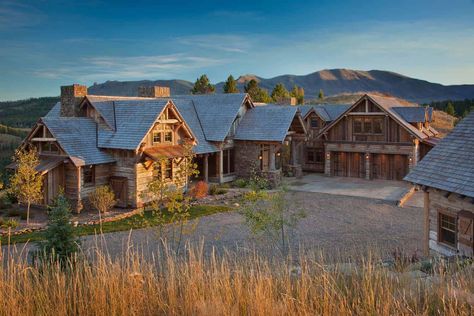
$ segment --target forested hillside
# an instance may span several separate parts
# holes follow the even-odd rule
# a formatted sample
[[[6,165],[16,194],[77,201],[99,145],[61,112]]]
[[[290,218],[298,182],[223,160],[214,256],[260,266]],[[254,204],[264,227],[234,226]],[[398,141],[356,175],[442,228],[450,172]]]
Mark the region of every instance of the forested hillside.
[[[33,98],[15,101],[4,101],[0,102],[0,124],[15,127],[28,128],[34,125],[40,117],[44,116],[59,100],[59,97],[42,97],[40,98]]]

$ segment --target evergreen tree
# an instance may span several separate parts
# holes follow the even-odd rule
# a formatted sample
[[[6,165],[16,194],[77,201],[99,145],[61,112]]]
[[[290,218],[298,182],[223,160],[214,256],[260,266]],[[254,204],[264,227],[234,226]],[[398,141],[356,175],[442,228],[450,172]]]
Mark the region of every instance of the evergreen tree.
[[[320,89],[319,92],[318,97],[320,100],[324,99],[324,94],[323,89]]]
[[[260,102],[267,103],[271,102],[271,98],[268,94],[267,90],[260,88],[257,81],[253,79],[248,82],[244,88],[245,92],[248,93],[254,102]]]
[[[297,101],[297,104],[304,104],[304,89],[301,87],[299,87],[296,85],[295,84],[290,94],[291,97],[295,97]]]
[[[276,102],[281,102],[290,97],[290,95],[288,91],[282,83],[278,83],[274,88],[271,94],[272,99]]]
[[[61,192],[55,200],[48,213],[48,224],[44,234],[45,240],[38,243],[40,254],[45,256],[44,259],[58,261],[64,264],[69,259],[78,251],[79,241],[75,234],[74,230],[71,223],[71,208],[69,203],[63,192]]]
[[[239,91],[237,87],[237,82],[232,75],[229,75],[229,76],[223,87],[224,93],[239,93]]]
[[[455,116],[456,116],[455,109],[452,103],[450,102],[449,102],[446,107],[446,108],[445,112],[450,115]]]
[[[210,82],[207,76],[208,75],[203,74],[200,78],[197,79],[192,90],[191,89],[192,94],[209,94],[214,93],[215,89],[215,88]]]

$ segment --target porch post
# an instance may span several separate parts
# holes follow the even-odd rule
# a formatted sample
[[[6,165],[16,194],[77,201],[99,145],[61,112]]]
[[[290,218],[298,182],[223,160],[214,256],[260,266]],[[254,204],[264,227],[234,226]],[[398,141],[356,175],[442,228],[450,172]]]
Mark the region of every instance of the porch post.
[[[81,190],[82,184],[81,177],[82,173],[81,170],[81,166],[77,167],[77,195],[76,212],[79,213],[80,213],[83,207],[81,197]]]
[[[269,170],[272,171],[276,170],[275,161],[275,154],[274,145],[270,145],[269,148]]]
[[[424,192],[424,237],[423,244],[424,256],[427,257],[429,256],[429,239],[430,221],[429,216],[430,218],[430,208],[429,203],[430,205],[429,193],[426,188]]]
[[[208,182],[208,154],[205,154],[204,157],[204,181],[207,182]]]
[[[223,150],[220,150],[218,160],[218,171],[219,183],[223,183]]]
[[[325,154],[325,169],[324,169],[326,177],[327,176],[331,176],[331,151],[327,151]]]

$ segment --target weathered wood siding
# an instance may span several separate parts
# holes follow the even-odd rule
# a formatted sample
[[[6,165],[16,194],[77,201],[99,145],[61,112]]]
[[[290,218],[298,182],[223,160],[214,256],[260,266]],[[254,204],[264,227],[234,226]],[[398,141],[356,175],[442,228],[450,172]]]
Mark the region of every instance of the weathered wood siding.
[[[324,168],[325,160],[324,162],[325,151],[323,139],[317,137],[321,129],[325,127],[326,123],[315,113],[311,113],[305,120],[305,125],[307,132],[308,140],[304,142],[303,146],[303,150],[301,154],[303,158],[302,161],[302,169],[305,171],[320,172],[324,172]],[[309,152],[310,150],[314,153],[321,152],[322,156],[322,160],[319,162],[312,162],[308,160]],[[311,120],[316,120],[318,123],[318,127],[311,127]]]

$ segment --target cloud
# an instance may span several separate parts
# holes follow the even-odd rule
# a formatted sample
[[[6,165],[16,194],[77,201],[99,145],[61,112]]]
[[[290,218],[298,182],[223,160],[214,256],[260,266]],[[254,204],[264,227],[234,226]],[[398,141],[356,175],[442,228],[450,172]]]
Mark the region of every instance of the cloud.
[[[7,30],[11,31],[12,29],[25,27],[29,27],[34,26],[40,23],[44,18],[44,14],[35,8],[31,6],[11,1],[2,1],[0,4],[0,31]]]
[[[81,58],[78,62],[64,63],[57,67],[37,70],[33,72],[35,76],[50,79],[71,79],[88,81],[118,79],[137,79],[160,78],[174,76],[178,76],[182,73],[187,71],[219,65],[227,62],[222,59],[210,58],[179,53],[177,54],[145,56],[102,56]]]
[[[176,38],[176,42],[185,46],[198,47],[204,49],[217,50],[225,52],[234,53],[244,53],[248,51],[251,47],[252,43],[251,37],[246,37],[242,35],[222,34],[205,34],[203,35],[199,35],[180,37]]]

